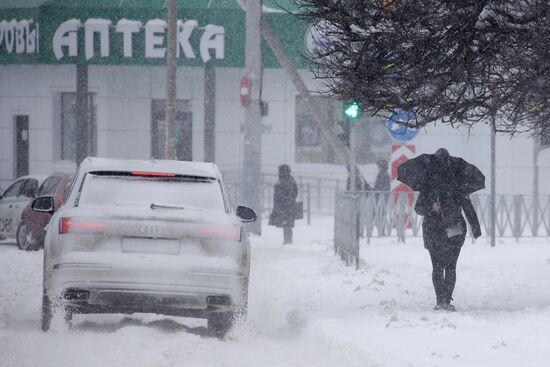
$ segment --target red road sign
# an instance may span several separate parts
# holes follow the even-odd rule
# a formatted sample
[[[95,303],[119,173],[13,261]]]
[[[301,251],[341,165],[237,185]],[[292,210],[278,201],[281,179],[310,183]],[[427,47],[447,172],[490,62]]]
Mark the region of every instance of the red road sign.
[[[250,93],[249,80],[247,74],[244,74],[240,82],[240,99],[241,105],[245,107],[248,105],[250,97]]]
[[[399,144],[395,144],[392,146],[391,163],[391,189],[394,193],[403,192],[407,192],[411,193],[409,196],[409,202],[412,203],[415,197],[412,194],[413,190],[408,186],[398,181],[397,180],[397,168],[402,164],[411,158],[415,157],[416,147],[413,145]]]
[[[409,206],[412,206],[414,201],[414,192],[410,187],[398,181],[397,180],[397,170],[399,166],[411,158],[415,157],[416,149],[415,145],[399,144],[394,144],[392,147],[391,162],[391,189],[394,194],[394,202],[397,203],[400,193],[407,193]],[[406,213],[402,219],[396,212],[394,220],[396,224],[402,220],[406,228],[412,228],[411,218]]]

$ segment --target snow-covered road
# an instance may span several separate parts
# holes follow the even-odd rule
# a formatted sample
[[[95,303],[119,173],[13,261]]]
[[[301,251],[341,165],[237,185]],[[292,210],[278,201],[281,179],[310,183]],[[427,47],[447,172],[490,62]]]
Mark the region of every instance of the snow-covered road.
[[[42,333],[39,328],[42,252],[21,252],[12,244],[0,243],[0,366],[155,366],[390,366],[550,366],[550,243],[542,241],[505,242],[492,249],[483,240],[475,244],[467,243],[459,260],[455,305],[460,312],[453,314],[432,311],[433,303],[429,258],[418,239],[399,245],[390,239],[374,240],[370,245],[362,244],[363,263],[359,271],[344,267],[333,254],[331,242],[332,222],[330,218],[316,220],[309,227],[300,222],[295,231],[295,246],[281,246],[282,230],[264,226],[264,236],[254,238],[248,322],[239,324],[223,342],[207,334],[204,321],[149,315],[80,315],[75,318],[76,325],[71,331],[57,326],[52,332]]]

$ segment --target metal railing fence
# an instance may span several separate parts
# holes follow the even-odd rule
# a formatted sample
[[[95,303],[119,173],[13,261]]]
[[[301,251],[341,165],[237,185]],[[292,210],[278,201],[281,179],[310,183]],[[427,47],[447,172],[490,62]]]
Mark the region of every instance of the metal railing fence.
[[[372,237],[391,236],[403,241],[408,237],[417,237],[422,235],[421,228],[422,218],[415,213],[414,207],[417,197],[417,193],[409,193],[377,192],[360,192],[360,224],[359,233],[369,241]],[[539,195],[536,199],[531,195],[497,195],[496,206],[496,232],[498,237],[510,237],[514,238],[550,236],[550,195]],[[312,214],[326,214],[331,215],[337,212],[337,196],[340,191],[345,188],[345,180],[299,176],[295,176],[298,187],[298,201],[303,201],[305,218],[310,225]],[[490,214],[489,210],[490,194],[473,194],[471,198],[479,218],[483,235],[489,234],[490,224]],[[262,216],[267,217],[273,208],[273,188],[278,179],[277,174],[262,174]],[[240,175],[236,172],[224,172],[226,186],[233,202],[237,204],[240,193]]]
[[[398,193],[368,191],[370,192],[338,192],[335,197],[334,240],[335,251],[349,267],[354,260],[357,268],[359,264],[360,252],[359,242],[361,237],[366,238],[368,243],[374,237],[388,237],[393,236],[404,242],[407,237],[416,237],[421,236],[422,216],[417,215],[414,209],[418,194],[402,192]],[[550,196],[514,195],[497,195],[495,219],[497,237],[511,237],[517,240],[521,237],[550,237]],[[490,195],[471,195],[473,204],[478,216],[483,234],[488,235],[491,223],[490,202]],[[469,234],[473,232],[468,228]]]
[[[368,242],[373,237],[394,236],[403,241],[408,237],[417,237],[422,235],[421,229],[422,217],[416,214],[414,208],[417,198],[417,193],[365,192],[360,192],[360,232],[362,237],[366,237]],[[518,239],[522,237],[550,237],[550,196],[514,195],[497,195],[496,202],[496,236],[501,237],[509,237]],[[484,194],[473,194],[471,198],[479,219],[483,235],[487,235],[490,230],[491,221],[490,204],[490,195]]]
[[[312,213],[332,215],[334,211],[335,196],[337,192],[345,188],[345,180],[330,178],[321,178],[302,176],[294,176],[298,186],[298,201],[302,201],[304,205],[305,216],[310,218]],[[273,186],[278,180],[278,175],[264,173],[261,178],[262,192],[263,214],[266,215],[271,211],[273,203]],[[230,196],[234,203],[238,203],[240,192],[240,186],[241,178],[239,172],[230,171],[224,173],[224,180]]]

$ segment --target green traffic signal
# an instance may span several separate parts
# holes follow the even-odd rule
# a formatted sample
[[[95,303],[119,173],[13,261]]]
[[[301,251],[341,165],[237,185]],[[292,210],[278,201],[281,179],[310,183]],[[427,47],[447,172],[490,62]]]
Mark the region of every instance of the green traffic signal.
[[[354,120],[359,119],[361,114],[361,109],[358,103],[354,101],[353,101],[344,105],[343,112],[345,117],[349,119]]]

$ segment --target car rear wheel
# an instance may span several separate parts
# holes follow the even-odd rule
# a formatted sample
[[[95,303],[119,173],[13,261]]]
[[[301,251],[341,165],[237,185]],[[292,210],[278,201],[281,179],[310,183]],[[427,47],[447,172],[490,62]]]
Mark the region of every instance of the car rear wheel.
[[[50,327],[53,316],[53,306],[47,294],[45,289],[43,289],[42,305],[42,309],[41,328],[44,331],[48,331]]]
[[[225,312],[223,313],[215,313],[209,316],[207,322],[207,326],[208,330],[215,334],[217,337],[222,338],[227,334],[233,325],[235,314],[232,312]]]
[[[16,235],[16,239],[18,247],[21,250],[28,250],[32,249],[32,234],[27,223],[23,221],[21,221],[18,227]]]

